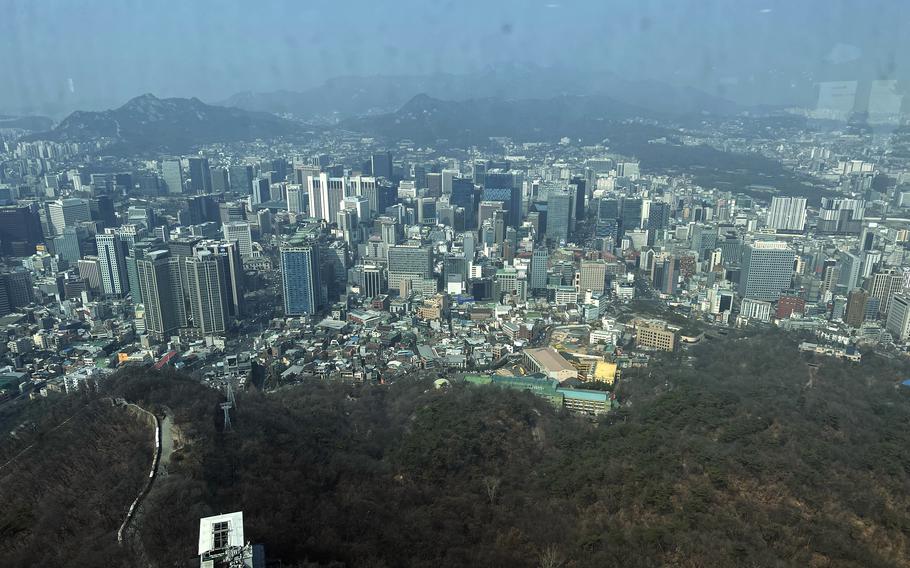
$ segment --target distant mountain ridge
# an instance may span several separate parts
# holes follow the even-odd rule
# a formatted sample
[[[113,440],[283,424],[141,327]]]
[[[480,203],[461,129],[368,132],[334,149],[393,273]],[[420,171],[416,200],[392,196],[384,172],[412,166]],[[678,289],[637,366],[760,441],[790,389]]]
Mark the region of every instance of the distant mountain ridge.
[[[443,73],[421,76],[349,76],[330,79],[320,86],[300,91],[284,90],[260,93],[247,92],[235,94],[219,104],[255,111],[296,114],[301,117],[346,118],[394,111],[415,96],[422,93],[434,98],[452,101],[492,98],[515,99],[546,99],[565,95],[602,96],[639,107],[645,112],[667,115],[700,114],[727,114],[737,112],[741,108],[728,100],[688,87],[678,87],[657,81],[631,81],[612,73],[580,71],[570,69],[512,65],[462,75]]]
[[[495,98],[474,99],[463,101],[445,101],[420,93],[395,112],[382,115],[350,119],[341,123],[342,128],[391,139],[409,139],[419,144],[432,144],[443,138],[456,147],[482,143],[492,137],[510,137],[524,141],[553,141],[565,136],[601,139],[605,137],[604,123],[638,116],[645,112],[641,108],[603,96],[563,95],[547,99],[526,99],[506,100]]]
[[[0,115],[0,129],[19,129],[29,131],[44,131],[53,127],[54,123],[53,119],[43,116],[14,116]]]
[[[150,93],[133,98],[119,108],[97,112],[75,111],[49,131],[28,135],[24,140],[40,140],[84,142],[105,138],[112,140],[117,149],[129,152],[183,152],[202,144],[214,142],[229,142],[262,138],[272,138],[293,133],[300,126],[293,122],[271,114],[206,104],[196,98],[175,98],[159,99]]]

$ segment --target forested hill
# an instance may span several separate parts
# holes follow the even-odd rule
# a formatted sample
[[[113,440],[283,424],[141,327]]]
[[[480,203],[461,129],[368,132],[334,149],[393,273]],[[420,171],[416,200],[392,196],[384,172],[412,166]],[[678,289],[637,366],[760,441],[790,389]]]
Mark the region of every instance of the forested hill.
[[[168,405],[174,412],[183,437],[167,477],[156,486],[143,508],[137,546],[158,567],[184,562],[193,554],[200,515],[243,509],[247,538],[265,544],[268,555],[292,566],[842,566],[908,566],[910,456],[910,394],[895,388],[908,366],[869,355],[860,367],[829,359],[807,360],[783,334],[769,334],[742,341],[721,340],[639,371],[628,371],[619,395],[629,405],[598,422],[558,412],[530,394],[459,385],[440,391],[423,382],[354,388],[330,383],[313,383],[269,394],[241,393],[232,433],[220,432],[219,394],[176,376],[124,374],[117,379],[115,393],[151,406]],[[0,546],[12,536],[0,529]]]

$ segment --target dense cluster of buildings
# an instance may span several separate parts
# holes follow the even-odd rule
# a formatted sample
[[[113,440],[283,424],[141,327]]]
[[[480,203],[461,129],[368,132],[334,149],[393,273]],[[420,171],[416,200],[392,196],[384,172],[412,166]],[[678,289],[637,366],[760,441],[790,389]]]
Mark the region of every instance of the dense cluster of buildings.
[[[826,345],[870,344],[903,349],[910,338],[910,283],[905,259],[910,233],[900,211],[910,190],[910,175],[898,158],[870,159],[875,146],[847,135],[741,148],[776,156],[791,169],[815,180],[818,201],[765,186],[703,187],[688,175],[664,176],[602,146],[513,142],[503,138],[485,152],[418,148],[406,140],[383,146],[372,139],[330,134],[307,147],[262,143],[205,146],[198,154],[150,161],[97,156],[97,148],[48,142],[3,142],[0,154],[0,325],[7,337],[0,345],[12,395],[31,384],[63,388],[125,364],[177,365],[211,380],[263,370],[268,380],[283,381],[310,376],[386,381],[418,371],[506,373],[532,380],[587,382],[645,362],[649,356],[700,341],[706,329],[770,324],[813,333]],[[689,133],[682,143],[718,145],[717,136]],[[642,302],[674,313],[671,319],[641,307]],[[553,337],[563,328],[566,344]]]

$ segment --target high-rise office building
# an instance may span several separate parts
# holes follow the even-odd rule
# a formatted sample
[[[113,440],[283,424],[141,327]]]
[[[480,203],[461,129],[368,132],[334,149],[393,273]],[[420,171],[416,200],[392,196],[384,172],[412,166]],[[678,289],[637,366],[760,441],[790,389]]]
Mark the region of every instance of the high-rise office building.
[[[465,214],[465,228],[472,229],[477,227],[476,216],[477,209],[475,201],[475,188],[474,184],[470,179],[460,178],[454,178],[451,183],[451,193],[449,197],[449,202],[454,206],[464,208]]]
[[[766,223],[768,227],[776,230],[789,231],[801,231],[805,228],[806,220],[806,209],[807,199],[796,197],[773,197],[768,213]]]
[[[397,197],[395,188],[390,181],[368,176],[355,176],[348,179],[349,187],[349,191],[348,195],[362,197],[366,198],[369,205],[370,216],[379,215],[384,214],[387,208],[392,206],[397,202]],[[366,222],[365,218],[362,222]]]
[[[396,220],[390,217],[379,217],[380,231],[380,236],[383,243],[388,246],[396,245],[398,242],[398,224]]]
[[[887,312],[886,329],[892,333],[893,339],[897,342],[903,342],[910,338],[910,297],[902,295],[895,295],[891,301]]]
[[[230,315],[228,292],[225,288],[226,272],[225,258],[206,250],[197,250],[194,256],[184,259],[187,277],[187,285],[184,291],[188,297],[193,326],[201,336],[222,335],[227,329]]]
[[[546,233],[547,239],[555,243],[563,241],[568,241],[571,235],[573,210],[572,203],[573,195],[567,191],[553,191],[548,195],[547,202],[547,220]]]
[[[74,226],[79,222],[92,220],[89,201],[85,199],[75,198],[69,198],[47,203],[48,218],[50,227],[54,235],[61,235],[64,227],[70,226]]]
[[[397,245],[388,247],[388,274],[389,288],[400,290],[401,281],[411,279],[429,279],[432,274],[432,254],[428,247],[409,244]]]
[[[241,221],[234,221],[223,224],[223,239],[229,242],[237,242],[239,252],[242,258],[251,258],[253,254],[251,226],[249,222]]]
[[[586,183],[585,179],[579,176],[574,176],[571,180],[569,187],[574,196],[574,207],[575,205],[574,218],[577,221],[581,221],[585,219],[586,213]]]
[[[223,287],[227,299],[228,315],[233,318],[240,317],[244,312],[245,274],[239,249],[238,243],[221,241],[204,241],[194,246],[194,251],[205,250],[223,259]]]
[[[229,175],[228,169],[224,167],[211,167],[211,176],[212,184],[211,191],[215,193],[223,193],[230,190]]]
[[[844,291],[848,292],[854,289],[858,285],[862,266],[861,259],[856,255],[842,250],[839,254],[838,263],[840,267],[838,286]]]
[[[129,292],[129,282],[126,267],[124,244],[120,237],[112,230],[108,228],[107,233],[96,235],[96,240],[101,283],[103,292],[107,295],[114,296],[122,296]]]
[[[620,216],[621,216],[620,231],[621,237],[625,232],[641,228],[643,205],[642,199],[629,199],[623,198],[621,202],[621,207]]]
[[[508,211],[507,225],[516,228],[520,227],[522,218],[522,191],[521,184],[514,173],[500,170],[496,171],[488,171],[486,175],[482,195],[483,201],[497,201],[503,203],[503,209]]]
[[[236,165],[229,167],[229,178],[231,191],[238,193],[245,194],[249,193],[254,176],[254,170],[252,165]]]
[[[151,336],[157,339],[165,339],[171,335],[178,329],[177,304],[182,303],[182,299],[175,297],[175,288],[173,280],[172,259],[167,250],[153,250],[142,257],[135,259],[140,286],[140,296],[144,309],[144,320],[146,332]]]
[[[321,294],[320,289],[321,284],[319,270],[319,249],[315,243],[302,246],[290,246],[282,247],[280,251],[280,260],[285,314],[289,316],[314,315],[319,311]]]
[[[603,260],[581,260],[578,276],[579,284],[577,293],[582,294],[589,290],[595,293],[601,294],[605,291],[606,273],[606,262]]]
[[[337,217],[337,213],[346,194],[346,187],[347,179],[342,177],[331,177],[326,173],[322,173],[317,176],[311,176],[307,178],[308,187],[309,213],[311,217],[324,220],[330,223],[334,223]]]
[[[795,253],[783,242],[759,241],[745,246],[743,251],[739,287],[739,292],[742,297],[768,301],[775,301],[780,297],[781,292],[791,287],[795,258]]]
[[[77,263],[82,256],[82,242],[88,238],[88,233],[83,227],[65,227],[62,234],[54,238],[54,250],[59,258],[73,264]]]
[[[38,212],[37,206],[32,204],[19,204],[0,207],[0,252],[4,255],[24,257],[35,253],[37,245],[43,240],[40,218]]]
[[[289,185],[287,189],[287,194],[288,212],[298,214],[303,214],[307,212],[308,204],[308,195],[303,185]]]
[[[649,203],[647,222],[645,227],[648,231],[648,243],[652,246],[656,241],[657,234],[669,228],[670,209],[670,205],[666,203],[653,201]]]
[[[171,195],[182,194],[184,189],[184,175],[180,159],[166,159],[161,162],[161,178],[166,188],[167,193]]]
[[[858,288],[849,292],[847,302],[845,320],[846,324],[856,328],[860,327],[865,319],[866,305],[869,298],[869,294],[865,289]]]
[[[383,152],[375,153],[371,155],[371,169],[373,177],[379,178],[381,177],[391,180],[393,176],[393,161],[391,151],[385,151]]]
[[[867,281],[871,298],[875,298],[879,300],[879,313],[884,314],[888,314],[891,300],[895,296],[904,292],[904,280],[902,272],[892,269],[888,269],[874,274]]]
[[[345,197],[342,201],[342,208],[348,210],[352,210],[355,214],[358,224],[364,224],[369,222],[371,216],[368,198],[361,196],[352,195]]]
[[[546,290],[547,284],[548,252],[547,248],[543,247],[533,249],[530,268],[530,288],[533,293],[540,293]]]
[[[386,290],[386,282],[384,270],[381,266],[373,265],[364,265],[362,268],[362,276],[361,293],[367,298],[373,298],[385,292]]]
[[[437,172],[426,173],[425,180],[426,178],[426,196],[431,197],[440,197],[442,194],[442,174]]]
[[[190,193],[199,194],[211,193],[212,189],[212,185],[211,172],[208,159],[203,157],[191,157],[188,159],[189,179]]]
[[[270,201],[270,183],[268,177],[259,177],[252,181],[251,188],[252,204],[256,205]]]
[[[477,218],[478,224],[478,228],[482,226],[487,220],[493,220],[494,212],[503,210],[504,204],[498,201],[481,201],[478,206],[478,214]]]
[[[24,307],[34,302],[33,285],[31,273],[21,267],[10,271],[6,271],[0,274],[0,290],[3,294],[3,300],[4,308],[0,312],[4,311],[8,313],[18,307]]]

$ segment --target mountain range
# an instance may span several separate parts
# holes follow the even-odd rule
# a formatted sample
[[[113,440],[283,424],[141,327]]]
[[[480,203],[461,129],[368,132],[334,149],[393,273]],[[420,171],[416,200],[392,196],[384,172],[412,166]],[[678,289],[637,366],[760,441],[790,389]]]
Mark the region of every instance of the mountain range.
[[[0,115],[0,129],[12,129],[30,131],[36,132],[41,131],[45,131],[51,128],[54,123],[53,119],[43,116],[18,116]]]
[[[201,144],[273,138],[293,134],[301,128],[299,124],[272,114],[206,104],[196,98],[174,98],[160,99],[149,93],[130,100],[119,108],[103,111],[75,111],[51,130],[25,136],[23,140],[46,140],[64,142],[86,142],[104,139],[112,141],[113,150],[132,153],[170,152],[175,153],[185,152]]]
[[[616,74],[560,68],[512,65],[466,74],[439,73],[431,75],[393,76],[350,76],[334,78],[317,87],[300,91],[246,92],[236,94],[218,104],[249,110],[291,114],[304,118],[340,119],[395,111],[418,94],[451,101],[494,98],[505,99],[545,99],[563,96],[596,96],[609,98],[621,103],[635,105],[645,111],[662,115],[679,115],[695,113],[728,114],[739,110],[738,105],[719,97],[688,87],[679,87],[656,81],[630,81]]]
[[[561,95],[546,99],[523,99],[505,100],[497,98],[472,99],[463,101],[445,101],[422,94],[413,98],[395,112],[344,120],[340,124],[344,129],[392,139],[409,139],[420,145],[430,145],[444,139],[450,144],[461,146],[486,143],[490,137],[511,137],[525,141],[557,140],[564,136],[602,140],[605,136],[604,123],[612,121],[626,119],[646,113],[641,108],[603,96]]]

